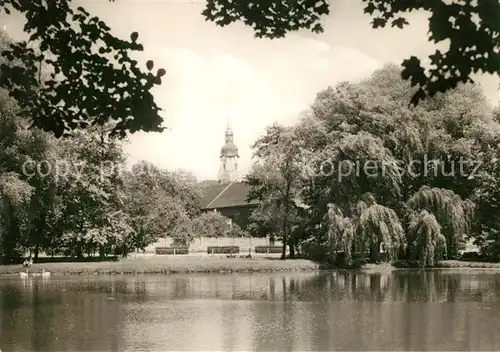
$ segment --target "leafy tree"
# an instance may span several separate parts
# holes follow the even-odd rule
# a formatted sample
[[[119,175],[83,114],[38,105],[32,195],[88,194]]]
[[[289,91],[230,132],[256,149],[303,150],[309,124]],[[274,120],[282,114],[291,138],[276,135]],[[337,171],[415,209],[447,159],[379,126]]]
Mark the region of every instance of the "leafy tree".
[[[215,211],[202,212],[200,215],[193,219],[193,224],[192,226],[193,232],[196,237],[207,237],[211,238],[226,237],[242,237],[246,235],[242,229],[238,225],[231,222],[230,219]]]
[[[30,224],[29,219],[29,206],[31,199],[33,189],[29,184],[22,180],[18,174],[11,172],[0,174],[0,221],[1,225],[0,230],[0,251],[4,262],[9,263],[16,255],[16,251],[23,249],[27,239]]]
[[[143,46],[137,42],[138,32],[131,33],[130,41],[120,39],[112,35],[108,26],[96,16],[92,16],[83,8],[71,9],[69,0],[57,1],[53,0],[28,2],[15,0],[8,0],[3,2],[0,8],[8,14],[13,10],[26,16],[24,31],[30,35],[29,42],[35,42],[39,48],[38,53],[24,41],[11,44],[9,50],[4,50],[2,54],[8,61],[0,66],[2,72],[0,86],[8,89],[11,96],[15,98],[21,108],[21,112],[30,119],[33,125],[54,133],[58,137],[68,134],[72,130],[114,122],[110,133],[124,137],[126,132],[147,131],[162,131],[162,118],[159,114],[161,109],[157,106],[150,91],[156,85],[161,84],[161,77],[165,75],[165,70],[161,69],[153,73],[154,64],[151,60],[146,63],[148,72],[144,72],[139,68],[138,63],[129,56],[130,51],[143,51]],[[42,64],[51,77],[47,81],[40,82],[39,77]]]
[[[330,249],[331,262],[336,264],[337,256],[340,252],[344,255],[344,263],[349,267],[352,263],[352,249],[354,241],[354,234],[355,228],[352,220],[348,217],[343,216],[342,210],[333,204],[329,204],[329,209],[326,218],[328,226],[328,237]]]
[[[280,223],[277,221],[280,210],[276,205],[276,202],[267,199],[260,202],[257,208],[253,210],[249,217],[250,223],[248,227],[249,233],[254,237],[263,237],[269,235],[272,240],[279,236]]]
[[[448,50],[444,52],[437,50],[430,56],[431,68],[426,72],[417,57],[413,56],[403,61],[402,77],[411,81],[412,86],[418,87],[411,100],[415,105],[425,97],[448,91],[456,87],[460,83],[472,82],[472,74],[479,72],[498,74],[500,70],[500,27],[499,22],[500,4],[494,0],[485,0],[476,2],[450,3],[442,1],[364,0],[365,5],[364,12],[373,17],[371,24],[374,29],[384,27],[389,24],[393,27],[401,28],[409,24],[403,15],[407,12],[422,10],[430,12],[428,32],[430,41],[437,43],[449,41]],[[203,13],[204,17],[220,26],[224,26],[240,21],[253,28],[256,37],[275,38],[282,38],[289,32],[307,29],[317,33],[323,32],[321,17],[330,13],[330,6],[327,1],[300,0],[287,2],[272,0],[264,2],[253,1],[249,2],[230,2],[223,0],[209,0]]]
[[[500,150],[497,143],[487,153],[487,157],[479,176],[479,184],[475,191],[474,200],[477,206],[476,213],[476,229],[475,244],[479,246],[482,254],[488,259],[496,262],[500,262],[500,166],[498,162],[500,154]]]
[[[360,215],[356,225],[356,239],[361,253],[365,253],[365,248],[368,247],[370,251],[370,259],[374,262],[380,261],[380,255],[381,245],[383,245],[384,250],[388,255],[389,260],[394,259],[406,245],[406,240],[404,231],[401,223],[395,211],[377,203],[371,194],[366,197],[366,204],[365,208]]]
[[[473,85],[461,85],[454,89],[426,100],[415,107],[402,103],[415,92],[410,82],[401,79],[399,67],[388,65],[368,78],[356,84],[345,82],[320,92],[308,113],[291,129],[295,138],[296,153],[287,153],[287,149],[272,148],[279,142],[279,133],[266,131],[259,144],[262,151],[274,151],[268,163],[262,162],[255,170],[266,170],[252,184],[252,191],[261,196],[262,207],[280,209],[274,189],[279,161],[299,155],[297,164],[302,171],[294,184],[294,196],[306,205],[297,210],[306,235],[299,240],[309,253],[315,252],[314,257],[330,260],[346,251],[346,261],[351,260],[347,246],[349,222],[355,229],[352,240],[354,253],[364,254],[364,248],[369,248],[371,261],[378,261],[381,245],[390,259],[401,257],[417,261],[424,266],[431,266],[446,254],[448,258],[457,258],[460,245],[468,238],[477,236],[478,228],[484,233],[488,230],[491,235],[481,235],[483,243],[495,244],[493,228],[495,224],[494,216],[488,226],[481,225],[478,215],[481,211],[494,212],[496,178],[492,176],[497,164],[487,161],[498,153],[500,127],[480,88]],[[254,216],[254,228],[272,228],[272,221],[281,219],[278,212],[267,216],[261,211]],[[481,177],[474,176],[478,162],[485,162],[488,168],[481,168]]]
[[[46,148],[43,137],[39,135],[36,131],[28,130],[26,121],[18,116],[19,109],[14,100],[8,97],[8,93],[4,89],[0,89],[0,180],[2,211],[0,226],[2,246],[1,250],[5,259],[8,263],[16,256],[21,254],[34,238],[39,237],[36,230],[44,230],[38,226],[37,221],[40,209],[39,207],[45,200],[44,194],[50,193],[38,177],[35,183],[27,174],[25,167],[27,161],[40,160],[45,157]]]
[[[446,250],[446,239],[441,232],[441,227],[434,215],[423,209],[422,211],[413,215],[408,229],[409,259],[418,261],[421,267],[427,266],[431,267],[435,265],[437,261],[442,259]]]
[[[169,196],[175,199],[182,204],[190,218],[194,217],[200,214],[202,205],[201,201],[202,199],[202,191],[193,175],[180,170],[173,172],[168,172],[163,169],[162,176],[156,180],[159,187],[163,189]]]
[[[170,233],[174,240],[174,245],[187,246],[194,240],[194,238],[191,219],[188,216],[186,212],[180,213],[179,219],[175,223],[175,225]]]
[[[70,137],[59,141],[60,147],[59,164],[67,165],[68,169],[58,181],[58,186],[64,203],[63,218],[65,231],[63,233],[66,245],[76,258],[81,259],[85,251],[92,253],[98,248],[102,257],[109,251],[111,246],[116,246],[122,241],[125,233],[121,230],[127,228],[126,223],[118,224],[119,221],[126,221],[122,216],[118,216],[123,210],[123,202],[120,198],[120,166],[124,161],[122,145],[118,140],[109,136],[109,132],[114,126],[99,126],[84,132],[75,130]]]
[[[423,186],[420,190],[413,195],[408,201],[409,207],[418,210],[426,210],[435,216],[434,219],[424,216],[420,219],[432,221],[439,221],[440,229],[446,239],[446,247],[451,258],[457,257],[460,243],[465,241],[466,235],[470,232],[474,211],[474,204],[469,200],[462,200],[461,197],[450,190],[434,188]],[[431,226],[435,229],[436,225],[428,224]]]
[[[272,203],[267,205],[275,209],[274,227],[278,229],[283,242],[282,260],[286,254],[286,245],[290,250],[290,257],[294,258],[298,240],[294,229],[298,216],[298,202],[303,169],[300,151],[301,151],[300,140],[295,138],[293,129],[274,124],[266,130],[266,134],[256,141],[253,146],[255,150],[254,156],[260,159],[260,163],[256,164],[246,179],[250,187],[249,199],[255,199]]]
[[[58,235],[63,229],[61,228],[63,220],[62,218],[64,205],[62,203],[58,187],[58,180],[60,176],[55,170],[58,163],[57,154],[57,146],[53,138],[43,131],[36,129],[30,129],[29,137],[24,143],[26,152],[29,157],[26,160],[24,166],[26,166],[24,176],[26,180],[34,189],[30,209],[30,216],[32,224],[28,241],[26,245],[33,251],[35,262],[41,251],[51,251],[56,247]]]
[[[198,206],[199,202],[198,195],[194,188],[190,188],[189,184],[182,179],[173,177],[171,173],[160,169],[150,163],[143,161],[134,165],[131,171],[124,173],[123,177],[125,186],[125,210],[129,217],[133,230],[130,246],[142,249],[161,238],[169,235],[175,237],[179,243],[191,243],[190,222],[191,214],[196,214],[199,210]]]
[[[447,93],[425,101],[417,107],[409,107],[401,103],[412,91],[410,84],[401,79],[397,67],[390,65],[377,71],[369,78],[358,84],[343,83],[319,93],[312,107],[315,120],[325,127],[315,129],[327,140],[317,145],[311,144],[312,155],[311,159],[331,161],[339,170],[351,168],[351,172],[344,172],[340,183],[337,171],[330,176],[314,177],[314,188],[308,191],[313,197],[308,202],[316,202],[312,209],[324,214],[328,201],[339,205],[352,203],[351,198],[358,199],[366,192],[371,192],[384,204],[396,210],[400,219],[407,219],[408,211],[406,201],[424,185],[448,189],[464,199],[472,198],[477,182],[471,175],[475,166],[472,160],[481,160],[482,150],[495,141],[494,136],[499,126],[493,121],[482,93],[477,87],[465,85]],[[374,165],[368,172],[364,167]],[[316,133],[313,140],[319,139]],[[319,175],[316,169],[312,174]],[[404,221],[403,226],[409,225]]]

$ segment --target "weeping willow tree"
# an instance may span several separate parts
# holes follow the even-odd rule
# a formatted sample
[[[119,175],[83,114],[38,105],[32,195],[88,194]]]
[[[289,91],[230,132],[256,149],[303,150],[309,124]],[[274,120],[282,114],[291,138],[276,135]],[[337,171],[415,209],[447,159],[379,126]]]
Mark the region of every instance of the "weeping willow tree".
[[[412,214],[408,229],[408,252],[410,260],[418,262],[420,267],[434,266],[438,260],[442,259],[446,252],[446,239],[441,231],[441,227],[434,215],[425,210],[420,211],[420,212]]]
[[[375,198],[371,195],[365,195],[362,202],[366,203],[366,207],[360,215],[355,227],[356,239],[356,243],[361,253],[365,253],[365,248],[368,247],[370,252],[370,260],[373,262],[380,262],[380,250],[382,245],[389,260],[396,258],[398,254],[406,245],[405,234],[401,223],[395,211],[389,208],[376,203]],[[362,203],[358,203],[358,208],[363,208]]]
[[[415,211],[425,210],[434,215],[441,228],[442,233],[446,240],[447,256],[449,259],[458,257],[459,244],[466,240],[466,237],[470,230],[474,213],[474,204],[469,200],[464,200],[458,195],[452,191],[447,189],[435,188],[423,186],[407,201],[409,208]]]
[[[328,226],[327,233],[328,241],[330,249],[330,255],[332,263],[336,263],[337,257],[340,253],[343,253],[343,264],[349,266],[352,264],[352,248],[354,237],[354,226],[352,221],[349,217],[345,217],[339,207],[333,204],[328,204],[327,221]]]

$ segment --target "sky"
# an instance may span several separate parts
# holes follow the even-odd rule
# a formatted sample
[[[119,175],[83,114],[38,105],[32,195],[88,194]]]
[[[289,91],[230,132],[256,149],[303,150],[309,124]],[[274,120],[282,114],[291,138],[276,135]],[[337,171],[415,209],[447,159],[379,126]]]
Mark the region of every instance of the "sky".
[[[240,155],[239,165],[242,175],[251,167],[251,144],[264,132],[265,127],[275,122],[290,125],[298,120],[301,112],[306,111],[319,91],[345,80],[354,81],[367,77],[376,69],[390,62],[398,63],[414,54],[424,60],[435,48],[427,39],[427,13],[413,13],[407,17],[411,25],[405,29],[371,29],[370,16],[363,14],[363,4],[359,1],[331,1],[331,14],[323,18],[325,32],[320,34],[302,32],[290,34],[285,39],[255,39],[252,30],[241,23],[222,28],[204,20],[201,13],[205,5],[203,1],[189,0],[168,1],[164,0],[149,1],[115,0],[114,4],[106,0],[74,0],[75,6],[83,6],[93,15],[98,16],[110,26],[114,35],[127,39],[132,31],[139,31],[139,40],[146,49],[136,57],[145,63],[149,58],[155,62],[155,67],[167,70],[162,85],[154,90],[155,101],[163,110],[164,125],[170,129],[162,133],[134,133],[126,147],[128,158],[127,164],[131,165],[141,160],[147,160],[162,168],[171,170],[180,169],[191,172],[200,180],[216,179],[219,168],[219,151],[224,142],[224,132],[229,120]],[[16,40],[22,38],[23,18],[13,15],[1,15],[0,27]],[[477,79],[492,103],[496,103],[498,78],[490,76],[482,76]]]

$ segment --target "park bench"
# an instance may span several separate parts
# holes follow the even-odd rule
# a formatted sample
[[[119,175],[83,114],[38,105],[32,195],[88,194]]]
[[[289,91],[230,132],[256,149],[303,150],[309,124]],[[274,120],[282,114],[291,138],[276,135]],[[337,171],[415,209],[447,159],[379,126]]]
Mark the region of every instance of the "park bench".
[[[208,246],[207,249],[207,253],[210,254],[239,254],[240,252],[240,247],[238,246]]]
[[[173,246],[169,246],[171,247],[156,247],[155,250],[155,254],[160,255],[185,255],[189,254],[189,247]]]
[[[255,249],[255,253],[258,254],[281,254],[283,249],[282,246],[256,246]]]

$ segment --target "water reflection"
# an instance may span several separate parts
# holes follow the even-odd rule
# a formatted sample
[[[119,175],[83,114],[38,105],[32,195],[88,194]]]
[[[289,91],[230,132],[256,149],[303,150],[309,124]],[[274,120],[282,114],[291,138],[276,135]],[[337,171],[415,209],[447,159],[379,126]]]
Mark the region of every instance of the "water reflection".
[[[103,277],[67,279],[0,279],[0,346],[1,350],[59,351],[212,350],[317,350],[494,350],[500,347],[497,331],[500,321],[500,275],[418,270],[409,272],[397,271],[390,274],[364,274],[345,272],[314,274],[205,275],[169,276]]]

